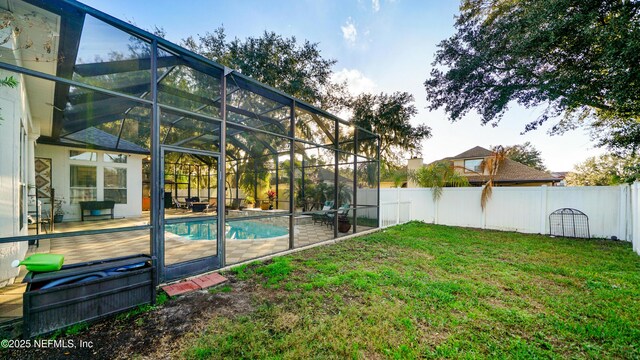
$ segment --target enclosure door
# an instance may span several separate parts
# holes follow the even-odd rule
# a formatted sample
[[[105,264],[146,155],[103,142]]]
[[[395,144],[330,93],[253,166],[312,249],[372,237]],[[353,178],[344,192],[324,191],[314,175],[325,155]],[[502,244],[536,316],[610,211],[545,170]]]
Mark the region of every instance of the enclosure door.
[[[220,265],[218,254],[221,239],[219,235],[218,215],[223,208],[217,198],[218,190],[219,156],[215,153],[162,146],[162,178],[161,185],[164,189],[163,215],[160,224],[164,231],[160,231],[163,262],[164,266],[162,278],[165,282],[217,269]]]

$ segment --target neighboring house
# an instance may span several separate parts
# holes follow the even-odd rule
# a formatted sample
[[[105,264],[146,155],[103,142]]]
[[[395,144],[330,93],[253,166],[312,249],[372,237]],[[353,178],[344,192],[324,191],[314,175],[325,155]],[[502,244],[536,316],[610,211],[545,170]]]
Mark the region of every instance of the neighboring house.
[[[396,184],[392,181],[381,181],[380,184],[380,188],[397,188]],[[403,181],[400,187],[403,188],[407,188],[408,183],[407,181]]]
[[[317,172],[317,181],[330,185],[334,184],[335,180],[335,172],[331,171],[324,168],[319,168]],[[342,175],[338,175],[338,182],[346,184],[353,184],[353,178],[348,178]]]
[[[552,176],[556,177],[557,178],[561,180],[555,185],[558,186],[566,186],[566,181],[565,179],[567,175],[570,172],[566,171],[562,171],[560,172],[551,172]]]
[[[553,186],[562,180],[555,177],[550,173],[538,170],[510,159],[506,159],[500,165],[494,178],[494,182],[495,186],[540,186],[544,185]],[[479,174],[484,160],[494,155],[493,151],[477,146],[457,155],[444,158],[437,161],[447,161],[452,162],[457,172],[466,176],[472,186],[482,186],[489,178],[487,170],[483,174]],[[417,169],[423,165],[423,159],[410,159],[408,165],[410,171]],[[416,184],[410,181],[409,187],[417,187]]]
[[[408,176],[404,176],[404,179],[400,182],[398,187],[393,177],[391,174],[386,174],[385,176],[385,172],[382,172],[380,180],[380,188],[407,188],[408,186]],[[406,166],[399,169],[401,170],[405,173],[407,172],[407,168]]]

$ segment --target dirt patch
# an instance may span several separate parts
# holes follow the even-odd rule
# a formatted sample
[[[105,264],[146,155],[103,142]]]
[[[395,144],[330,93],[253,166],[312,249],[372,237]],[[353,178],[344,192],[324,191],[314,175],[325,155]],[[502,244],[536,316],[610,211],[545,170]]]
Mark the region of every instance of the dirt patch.
[[[212,294],[205,290],[194,292],[177,297],[151,311],[126,318],[111,317],[93,324],[78,335],[59,337],[55,339],[68,343],[71,339],[76,347],[72,348],[46,348],[11,350],[0,354],[0,358],[19,359],[129,359],[133,358],[150,359],[168,359],[176,357],[176,352],[187,334],[203,332],[209,324],[211,319],[218,316],[233,317],[252,312],[254,308],[253,299],[261,286],[249,281],[236,281],[232,274],[224,274],[230,281],[231,291]],[[80,342],[93,343],[92,347],[79,347]]]

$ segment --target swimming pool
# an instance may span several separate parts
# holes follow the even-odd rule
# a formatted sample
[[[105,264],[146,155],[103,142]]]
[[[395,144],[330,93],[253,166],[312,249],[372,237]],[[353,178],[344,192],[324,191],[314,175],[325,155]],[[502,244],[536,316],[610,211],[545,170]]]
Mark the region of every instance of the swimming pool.
[[[231,240],[263,240],[281,237],[288,235],[288,228],[274,225],[251,221],[233,221],[226,224],[226,239]],[[177,236],[179,240],[216,240],[217,236],[217,220],[205,220],[201,221],[167,224],[165,226],[165,231]]]

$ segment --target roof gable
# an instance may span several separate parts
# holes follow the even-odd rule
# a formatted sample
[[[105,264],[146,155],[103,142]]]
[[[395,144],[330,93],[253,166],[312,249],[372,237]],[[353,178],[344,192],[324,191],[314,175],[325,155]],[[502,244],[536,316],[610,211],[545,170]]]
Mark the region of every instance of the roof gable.
[[[507,158],[501,163],[495,176],[493,181],[500,182],[556,182],[561,180],[547,172],[541,171],[513,160]],[[485,159],[490,156],[494,155],[494,152],[480,146],[476,146],[455,156],[444,158],[438,161],[452,161],[456,160],[480,158]],[[468,180],[472,183],[483,183],[488,180],[488,176],[484,175],[467,175]]]
[[[477,147],[472,148],[461,153],[455,156],[448,158],[450,160],[456,159],[471,158],[482,158],[493,155],[493,152],[489,150],[479,146],[475,146]]]
[[[557,182],[561,180],[553,176],[550,173],[538,170],[534,168],[510,159],[505,159],[500,165],[494,179],[497,182]],[[483,182],[487,180],[489,176],[469,176],[469,182]]]

